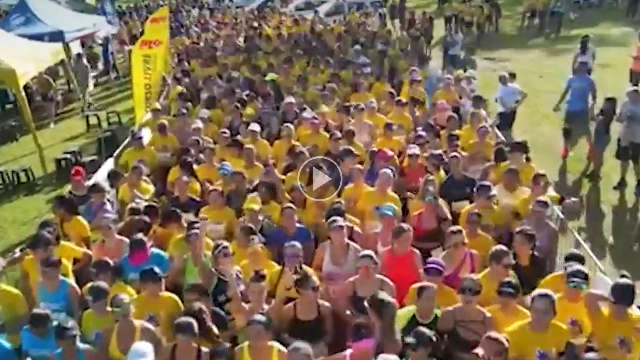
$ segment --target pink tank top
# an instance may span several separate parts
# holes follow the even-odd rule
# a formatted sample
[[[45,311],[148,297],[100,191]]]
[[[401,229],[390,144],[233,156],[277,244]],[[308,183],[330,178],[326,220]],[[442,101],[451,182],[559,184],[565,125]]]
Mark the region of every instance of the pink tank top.
[[[470,250],[466,250],[464,256],[456,267],[450,273],[445,275],[443,279],[443,283],[448,286],[456,290],[457,290],[461,282],[462,278],[460,275],[461,271],[468,258],[470,262],[470,273],[472,274],[476,272],[476,267],[475,260]]]

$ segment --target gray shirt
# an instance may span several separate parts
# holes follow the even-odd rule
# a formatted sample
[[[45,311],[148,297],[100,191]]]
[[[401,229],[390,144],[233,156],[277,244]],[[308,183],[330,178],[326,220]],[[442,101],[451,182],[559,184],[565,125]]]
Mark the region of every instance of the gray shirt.
[[[640,103],[633,104],[627,100],[621,106],[618,120],[622,123],[623,127],[620,135],[621,145],[625,146],[632,142],[640,144]]]

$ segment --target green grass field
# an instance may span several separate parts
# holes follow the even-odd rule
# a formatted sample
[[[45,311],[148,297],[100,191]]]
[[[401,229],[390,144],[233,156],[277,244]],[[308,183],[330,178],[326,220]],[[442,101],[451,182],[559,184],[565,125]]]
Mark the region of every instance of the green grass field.
[[[630,188],[623,195],[611,190],[618,178],[618,163],[613,159],[614,145],[608,149],[601,182],[592,185],[580,175],[586,164],[586,147],[582,142],[567,161],[566,166],[561,166],[560,153],[562,144],[561,131],[561,114],[553,113],[552,108],[557,101],[569,76],[572,58],[576,51],[579,38],[585,34],[592,34],[597,54],[597,60],[594,72],[600,100],[607,96],[616,96],[621,100],[628,86],[628,71],[631,61],[630,54],[635,50],[637,26],[623,17],[620,9],[586,10],[580,13],[575,22],[566,24],[564,32],[556,39],[547,39],[518,33],[520,14],[520,1],[508,1],[503,5],[504,17],[500,34],[490,34],[476,55],[479,79],[479,91],[491,100],[496,93],[498,73],[505,71],[516,71],[519,83],[529,96],[519,111],[514,134],[529,141],[532,149],[533,159],[538,168],[545,170],[556,183],[556,188],[564,194],[585,195],[586,210],[582,218],[570,224],[588,244],[609,274],[614,274],[616,269],[629,270],[635,278],[640,277],[640,267],[632,265],[640,254],[636,229],[638,221],[638,205]],[[571,243],[572,237],[567,234],[562,240]],[[615,127],[612,136],[616,137],[619,129]]]
[[[50,214],[49,200],[54,196],[60,193],[65,184],[55,180],[54,172],[55,168],[54,159],[67,149],[75,147],[79,147],[86,156],[96,154],[97,148],[97,130],[86,134],[84,118],[79,115],[79,105],[75,103],[65,108],[57,119],[57,124],[52,128],[46,128],[38,131],[38,135],[45,152],[48,170],[48,174],[43,174],[31,135],[23,136],[18,142],[4,145],[0,149],[0,166],[9,169],[21,166],[31,166],[39,179],[38,185],[33,188],[18,188],[14,190],[6,190],[0,194],[0,216],[3,220],[0,224],[0,231],[3,235],[0,241],[0,250],[10,249],[32,233],[35,225]],[[132,116],[131,90],[128,79],[99,86],[92,92],[92,97],[96,103],[98,109],[121,111],[124,122]]]
[[[640,277],[640,267],[632,265],[640,253],[636,228],[638,220],[638,205],[634,200],[631,188],[622,196],[610,189],[618,178],[618,165],[613,159],[613,148],[609,149],[601,183],[592,185],[579,176],[586,163],[584,144],[580,145],[573,156],[568,159],[566,167],[561,167],[559,156],[561,146],[560,115],[551,111],[570,73],[570,63],[580,36],[587,33],[593,34],[598,58],[594,74],[601,99],[608,95],[623,96],[627,83],[627,74],[630,63],[629,54],[634,50],[636,26],[622,17],[621,10],[587,10],[581,13],[575,22],[566,24],[564,31],[558,39],[546,39],[516,33],[520,15],[520,0],[509,0],[503,3],[504,16],[500,34],[489,34],[477,54],[479,89],[487,98],[493,98],[497,88],[497,74],[509,70],[518,73],[518,82],[530,96],[521,108],[516,126],[516,135],[528,140],[532,148],[534,161],[538,167],[547,171],[553,180],[558,180],[557,188],[575,195],[586,194],[587,206],[585,216],[571,224],[582,236],[610,272],[620,269],[630,270],[635,278]],[[0,239],[0,249],[10,248],[30,234],[35,224],[49,213],[48,200],[61,189],[60,185],[53,185],[48,174],[42,181],[43,185],[34,192],[22,193],[0,197],[0,233],[5,234]],[[76,116],[62,122],[54,128],[41,130],[39,136],[45,148],[50,170],[53,171],[53,158],[68,147],[82,145],[91,147],[93,137],[84,133],[84,120]],[[6,167],[27,164],[39,171],[38,159],[30,137],[23,137],[18,143],[2,146],[0,153],[0,166]],[[127,82],[98,88],[94,93],[100,106],[123,111],[127,118],[131,113],[130,89]],[[418,9],[431,7],[432,3],[416,2],[411,5]],[[434,57],[439,63],[439,50]],[[565,236],[564,240],[570,242],[572,238]],[[442,22],[438,20],[440,34]]]

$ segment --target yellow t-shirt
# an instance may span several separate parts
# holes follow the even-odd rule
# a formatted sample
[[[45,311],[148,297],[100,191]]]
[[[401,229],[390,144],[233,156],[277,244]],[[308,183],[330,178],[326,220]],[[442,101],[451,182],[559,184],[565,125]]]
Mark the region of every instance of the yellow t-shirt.
[[[170,155],[174,153],[180,146],[179,142],[175,135],[169,133],[165,135],[162,135],[158,133],[154,133],[149,141],[148,146],[154,149],[158,155],[158,160],[166,162],[171,159]]]
[[[380,149],[384,148],[388,149],[392,151],[398,156],[405,146],[404,142],[400,138],[394,137],[389,138],[381,137],[374,144],[375,148]]]
[[[410,133],[414,127],[413,120],[409,113],[405,112],[396,111],[392,111],[388,116],[388,120],[392,122],[397,126],[402,128],[404,134]]]
[[[518,305],[507,313],[499,304],[493,304],[485,309],[491,314],[496,331],[504,334],[508,328],[517,323],[526,320],[530,318],[530,312],[522,306]]]
[[[329,136],[326,132],[322,130],[318,132],[313,132],[303,133],[299,139],[300,144],[306,147],[317,146],[321,155],[327,152],[329,145]]]
[[[562,324],[556,321],[552,321],[548,330],[543,332],[535,332],[530,329],[530,320],[526,320],[515,324],[506,330],[506,335],[510,343],[509,356],[510,359],[537,359],[537,351],[544,351],[551,359],[556,358],[557,354],[563,351],[567,342],[571,339],[568,329]]]
[[[97,346],[99,344],[103,341],[109,341],[109,339],[105,339],[101,336],[103,332],[115,324],[115,318],[113,314],[109,312],[102,316],[97,314],[91,309],[87,309],[82,313],[81,322],[81,333],[83,341],[91,345]]]
[[[146,147],[139,149],[131,147],[125,150],[120,157],[118,161],[118,165],[122,168],[129,172],[132,166],[141,161],[150,171],[154,170],[157,163],[157,154],[155,150],[150,147]]]
[[[227,206],[218,207],[214,207],[207,205],[200,210],[200,216],[207,218],[207,236],[214,240],[225,239],[230,236],[232,236],[236,228],[237,222],[236,214],[232,209]]]
[[[257,156],[265,160],[271,158],[272,149],[270,144],[266,140],[261,138],[254,140],[248,138],[243,140],[245,144],[254,146]]]
[[[466,227],[466,223],[468,215],[472,210],[478,210],[482,217],[482,225],[489,226],[497,226],[505,224],[509,219],[509,217],[505,215],[501,208],[497,206],[493,205],[491,207],[482,209],[478,208],[476,204],[470,204],[461,211],[460,216],[460,226]]]
[[[382,194],[374,188],[364,191],[356,206],[356,208],[361,216],[363,216],[362,222],[366,227],[367,222],[377,221],[376,208],[385,204],[390,203],[396,206],[399,211],[401,208],[401,202],[397,194],[390,190],[386,193]]]
[[[265,261],[263,264],[258,264],[251,262],[248,258],[239,264],[239,267],[243,275],[243,279],[247,284],[251,277],[257,271],[264,271],[265,274],[268,274],[274,271],[279,271],[281,267],[276,263],[270,260]]]
[[[180,299],[174,294],[164,290],[158,297],[151,297],[144,293],[137,296],[132,303],[134,309],[133,316],[135,319],[144,320],[158,328],[163,336],[169,341],[173,340],[174,336],[173,329],[173,322],[184,312],[184,307]]]
[[[445,101],[446,102],[451,106],[456,105],[458,104],[459,100],[457,93],[453,90],[439,89],[434,94],[431,100],[432,103],[436,103],[441,100]]]
[[[455,291],[451,288],[443,284],[437,286],[435,297],[435,301],[436,307],[442,309],[455,305],[459,303],[459,299]],[[424,283],[420,282],[412,285],[409,289],[405,297],[404,302],[405,306],[414,305],[417,300],[417,289]]]
[[[85,247],[85,239],[91,239],[91,232],[89,224],[82,216],[73,216],[70,220],[62,223],[62,230],[70,242],[80,247]]]
[[[476,251],[481,256],[485,262],[491,249],[496,243],[492,237],[479,229],[478,233],[473,236],[466,234],[466,238],[468,242],[467,245],[468,248]]]
[[[593,329],[590,337],[596,347],[603,358],[614,360],[628,360],[637,359],[640,354],[640,339],[637,338],[637,330],[633,329],[640,327],[640,315],[629,310],[627,319],[619,320],[614,318],[608,308],[602,308],[602,314],[591,318]],[[632,353],[628,356],[620,351],[618,344],[619,338],[623,338],[631,343]]]
[[[482,307],[487,307],[496,303],[498,299],[497,289],[499,282],[491,276],[489,269],[486,269],[477,276],[482,286],[482,292],[478,298],[478,302]],[[510,277],[517,281],[517,277],[514,272],[510,272]]]
[[[183,233],[171,239],[169,245],[167,249],[167,254],[171,257],[175,258],[179,258],[183,257],[189,253],[189,246],[184,238],[184,233]],[[203,248],[205,253],[210,253],[213,248],[213,242],[210,238],[206,237],[204,239],[204,246]]]
[[[13,321],[14,319],[28,315],[29,309],[25,298],[21,291],[13,287],[6,284],[0,283],[0,318],[1,322],[6,323]],[[7,341],[15,348],[19,347],[20,343],[20,335],[19,334],[11,334],[7,336]]]
[[[592,327],[583,298],[577,301],[569,301],[564,293],[556,297],[556,309],[557,313],[554,320],[568,327],[571,319],[576,320],[582,329],[582,334],[576,338],[580,339],[584,339],[591,333]]]
[[[137,197],[141,200],[147,200],[151,199],[155,192],[155,187],[150,183],[146,181],[140,181],[134,190],[132,189],[128,183],[124,183],[119,187],[118,192],[118,200],[122,203],[127,205],[134,201],[135,198]],[[137,196],[135,196],[133,195],[137,192]]]
[[[558,295],[563,293],[566,286],[565,274],[564,271],[558,271],[548,275],[543,279],[540,282],[537,287],[539,289],[545,289],[549,290]]]
[[[358,217],[356,206],[364,193],[371,190],[373,188],[368,185],[364,183],[356,184],[358,183],[351,183],[344,187],[342,192],[341,197],[345,202],[347,206],[347,212],[352,215]]]
[[[374,95],[368,92],[359,92],[351,94],[351,95],[349,99],[350,103],[354,104],[361,103],[359,104],[364,104],[369,101],[375,99]]]
[[[187,189],[188,194],[199,199],[201,195],[201,186],[199,182],[193,178],[189,178],[188,191]],[[167,184],[174,184],[177,179],[180,176],[181,172],[178,166],[173,166],[169,171],[167,178]],[[197,176],[197,171],[196,174]]]
[[[533,176],[536,171],[536,167],[531,163],[527,162],[523,162],[517,165],[515,165],[509,162],[504,162],[499,165],[496,169],[494,173],[494,182],[498,183],[502,180],[502,176],[505,171],[510,167],[515,166],[519,171],[521,185],[526,186],[530,186]]]

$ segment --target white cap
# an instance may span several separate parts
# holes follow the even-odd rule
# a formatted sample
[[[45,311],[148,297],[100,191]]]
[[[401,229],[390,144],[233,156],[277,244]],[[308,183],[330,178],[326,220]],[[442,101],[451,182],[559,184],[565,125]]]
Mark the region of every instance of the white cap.
[[[368,108],[377,108],[377,101],[374,99],[370,99],[363,105]]]
[[[127,355],[126,360],[155,360],[155,352],[154,348],[152,344],[146,341],[136,341],[131,347]]]
[[[202,129],[204,126],[203,122],[199,120],[196,120],[192,123],[191,128],[194,129]]]
[[[288,96],[284,98],[283,104],[296,104],[297,101],[296,101],[295,97],[291,96]]]
[[[205,109],[201,109],[198,114],[198,118],[208,118],[210,114],[210,110]]]
[[[248,131],[254,131],[260,133],[261,133],[261,127],[258,123],[254,122],[251,122],[247,128]]]
[[[418,145],[412,144],[408,146],[407,149],[406,153],[409,155],[418,155],[422,152],[421,151]]]

